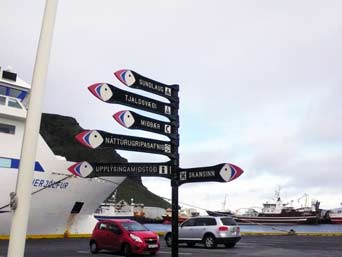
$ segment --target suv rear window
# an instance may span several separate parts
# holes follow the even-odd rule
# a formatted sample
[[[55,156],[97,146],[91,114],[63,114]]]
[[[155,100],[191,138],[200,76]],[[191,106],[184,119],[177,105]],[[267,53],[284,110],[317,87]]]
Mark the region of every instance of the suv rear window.
[[[221,218],[221,220],[224,226],[225,225],[237,225],[236,221],[234,219],[230,218]]]

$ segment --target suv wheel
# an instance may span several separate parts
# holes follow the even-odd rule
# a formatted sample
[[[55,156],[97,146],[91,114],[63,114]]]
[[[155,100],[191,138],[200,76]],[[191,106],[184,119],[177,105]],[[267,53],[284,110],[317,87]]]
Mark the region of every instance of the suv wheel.
[[[172,238],[171,233],[168,233],[165,237],[166,245],[169,247],[173,246],[172,245]]]
[[[95,241],[91,241],[90,244],[90,252],[94,254],[96,254],[99,250],[97,245]]]
[[[126,244],[123,245],[123,253],[125,257],[128,257],[132,255],[131,249],[130,245],[126,243]]]
[[[216,248],[216,240],[214,236],[209,234],[210,235],[206,235],[204,238],[204,244],[205,248],[212,249],[212,248]]]

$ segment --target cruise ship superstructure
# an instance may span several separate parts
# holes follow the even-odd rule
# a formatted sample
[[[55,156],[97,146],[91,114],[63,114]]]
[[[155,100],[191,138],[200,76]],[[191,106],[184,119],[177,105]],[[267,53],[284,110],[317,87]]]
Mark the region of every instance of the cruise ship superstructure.
[[[104,180],[99,178],[86,179],[74,176],[66,169],[75,163],[54,154],[43,138],[39,135],[34,175],[32,183],[32,196],[27,235],[31,237],[81,236],[90,234],[96,221],[93,215],[94,211],[105,198],[123,181],[125,177],[108,177]],[[0,172],[1,176],[0,215],[0,238],[7,238],[10,232],[12,212],[9,206],[10,192],[15,192],[24,129],[27,112],[26,108],[30,92],[30,86],[19,78],[13,72],[0,69]]]

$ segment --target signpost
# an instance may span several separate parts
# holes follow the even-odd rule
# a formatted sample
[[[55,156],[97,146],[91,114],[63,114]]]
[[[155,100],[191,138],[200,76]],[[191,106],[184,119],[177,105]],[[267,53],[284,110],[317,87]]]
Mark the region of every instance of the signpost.
[[[228,182],[233,180],[239,177],[243,173],[242,169],[235,165],[227,163],[222,163],[224,164],[220,164],[213,166],[207,167],[203,167],[187,169],[179,169],[179,185],[186,183],[197,182]]]
[[[123,150],[144,152],[165,155],[171,158],[176,158],[176,148],[178,147],[178,143],[174,140],[168,141],[164,141],[152,139],[143,138],[139,137],[114,134],[98,130],[86,130],[75,136],[75,137],[78,142],[90,148],[96,149],[97,148],[111,148]]]
[[[173,167],[171,162],[157,163],[102,163],[88,162],[85,161],[76,163],[67,169],[73,174],[85,178],[99,177],[108,176],[156,176],[168,178],[171,178],[171,172]]]
[[[129,92],[119,89],[107,83],[97,83],[88,87],[92,94],[101,100],[108,103],[113,103],[120,104],[139,109],[161,115],[165,116],[173,120],[177,120],[178,115],[178,102],[173,103],[169,104],[156,100]]]
[[[157,176],[171,179],[172,195],[172,257],[178,257],[178,189],[180,185],[187,183],[212,181],[215,182],[229,182],[239,177],[244,171],[235,165],[227,163],[219,164],[214,166],[184,169],[179,168],[179,136],[178,132],[179,122],[179,114],[178,116],[179,102],[178,93],[179,89],[179,85],[166,85],[143,76],[131,70],[120,70],[114,73],[117,78],[123,83],[129,87],[146,91],[166,98],[170,103],[161,102],[153,99],[119,89],[107,83],[97,83],[90,86],[88,88],[92,94],[104,102],[120,104],[157,114],[167,117],[170,121],[166,122],[143,116],[132,111],[125,110],[118,112],[113,115],[114,119],[121,125],[130,129],[138,129],[156,133],[169,137],[170,141],[166,141],[122,135],[113,134],[98,130],[86,130],[75,136],[76,140],[82,144],[90,148],[109,148],[166,155],[170,158],[170,162],[158,163],[97,163],[84,161],[73,164],[68,170],[76,176],[87,178],[106,176]]]
[[[132,88],[139,89],[152,93],[162,96],[173,102],[179,102],[178,93],[179,89],[179,85],[166,85],[161,83],[145,77],[131,70],[125,69],[114,72],[114,75],[124,84]]]
[[[121,125],[129,129],[135,129],[147,131],[156,133],[161,134],[167,136],[172,139],[176,139],[179,135],[175,132],[178,125],[175,121],[171,122],[165,122],[154,119],[140,115],[132,111],[125,110],[118,112],[113,115],[114,119]]]

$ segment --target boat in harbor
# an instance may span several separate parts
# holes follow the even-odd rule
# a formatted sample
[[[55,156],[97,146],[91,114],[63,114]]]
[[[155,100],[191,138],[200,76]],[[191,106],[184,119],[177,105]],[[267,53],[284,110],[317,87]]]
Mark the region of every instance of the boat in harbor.
[[[341,207],[333,209],[332,209],[327,212],[328,218],[329,219],[331,224],[342,224],[342,207]],[[342,202],[341,205],[342,206]]]
[[[94,214],[94,217],[99,220],[112,219],[140,219],[144,218],[145,215],[144,210],[144,205],[142,204],[137,204],[133,203],[133,200],[129,205],[125,200],[121,200],[116,203],[117,202],[106,202],[101,204],[96,210]]]
[[[115,190],[114,194],[108,199],[99,206],[95,211],[94,216],[97,220],[116,219],[129,219],[137,221],[141,223],[162,223],[162,216],[164,213],[164,209],[159,207],[154,207],[146,206],[142,203],[135,203],[132,197],[130,203],[128,203],[123,199],[116,201],[117,190]]]
[[[188,218],[193,217],[199,216],[199,212],[194,208],[183,208],[178,210],[178,223],[181,223],[188,219]],[[171,224],[172,222],[172,210],[171,208],[167,208],[162,216],[163,220],[163,224]]]
[[[227,199],[227,195],[226,194],[223,202],[222,205],[222,210],[217,211],[205,210],[209,216],[232,216],[233,214],[230,210],[226,208]]]
[[[291,206],[287,203],[283,203],[280,196],[280,190],[277,190],[275,194],[275,201],[269,202],[264,203],[260,212],[254,208],[249,208],[237,211],[234,215],[235,220],[239,223],[258,224],[318,224],[320,218],[319,201],[313,201],[311,207],[307,207],[295,208]]]
[[[39,135],[37,147],[36,159],[32,184],[32,191],[31,206],[28,225],[27,235],[33,237],[84,235],[90,234],[97,221],[93,216],[94,211],[103,200],[123,181],[126,177],[106,177],[106,179],[96,178],[86,179],[74,176],[67,169],[76,162],[67,161],[65,157],[55,155],[52,150],[41,135]],[[12,213],[9,205],[11,192],[15,192],[23,137],[27,111],[28,100],[30,93],[30,85],[19,78],[16,73],[9,70],[0,69],[0,159],[1,187],[2,193],[0,197],[0,238],[7,238],[10,232]]]

